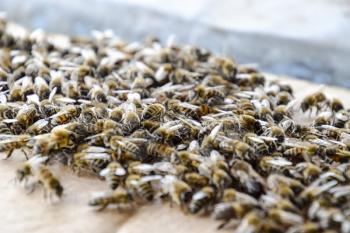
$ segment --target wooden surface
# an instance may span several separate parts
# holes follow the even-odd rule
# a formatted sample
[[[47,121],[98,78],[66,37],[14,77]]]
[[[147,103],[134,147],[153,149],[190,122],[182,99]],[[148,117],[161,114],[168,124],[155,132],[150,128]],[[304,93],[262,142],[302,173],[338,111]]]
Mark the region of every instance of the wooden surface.
[[[13,183],[14,173],[16,169],[25,159],[21,153],[16,153],[8,160],[0,160],[0,169],[1,173],[0,184],[0,232],[15,233],[23,232],[34,233],[58,233],[62,232],[73,233],[77,232],[92,233],[117,233],[162,232],[173,233],[184,232],[199,233],[214,232],[219,223],[208,217],[201,217],[183,214],[176,207],[170,208],[168,204],[164,205],[160,204],[145,206],[131,213],[123,214],[111,209],[103,212],[96,212],[86,205],[93,191],[102,191],[106,189],[105,184],[97,179],[85,177],[78,177],[66,168],[58,167],[54,167],[55,174],[58,174],[65,189],[65,193],[61,202],[53,205],[44,200],[42,189],[30,194],[26,194],[23,188]],[[296,92],[297,96],[302,96],[312,91],[319,89],[321,85],[314,85],[303,81],[287,79],[280,79],[284,83],[291,83]],[[349,106],[350,92],[344,89],[331,87],[324,87],[326,93],[333,97],[338,97],[342,99],[347,106]],[[230,228],[218,232],[233,232]],[[271,79],[277,79],[272,76]]]

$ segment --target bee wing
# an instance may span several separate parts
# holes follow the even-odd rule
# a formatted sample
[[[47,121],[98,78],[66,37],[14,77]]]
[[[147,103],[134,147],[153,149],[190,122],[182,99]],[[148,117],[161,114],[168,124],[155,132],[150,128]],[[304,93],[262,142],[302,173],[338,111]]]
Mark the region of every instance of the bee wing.
[[[56,101],[60,103],[67,104],[72,104],[76,103],[76,100],[68,97],[56,97],[55,100]]]
[[[36,155],[38,156],[35,156],[29,159],[28,162],[28,163],[32,165],[32,167],[36,169],[42,164],[49,159],[48,158],[47,156],[42,156]]]
[[[174,173],[175,171],[174,167],[173,166],[170,162],[158,162],[153,164],[154,170],[157,170],[161,172],[165,172]]]
[[[220,131],[222,127],[222,123],[220,123],[220,124],[214,127],[209,135],[210,138],[214,139]]]
[[[39,129],[43,128],[47,125],[48,125],[49,122],[45,119],[41,119],[37,121],[33,124],[27,129],[29,131],[33,129],[34,128],[39,128]]]
[[[262,138],[252,136],[247,138],[249,138],[249,139],[257,143],[264,143],[264,139],[263,141]]]
[[[103,153],[107,151],[108,151],[108,149],[104,147],[90,146],[82,151],[85,151],[83,152],[90,153]]]
[[[49,97],[48,101],[49,99],[49,102],[53,102],[52,101],[57,91],[57,87],[54,87],[50,93]]]
[[[133,167],[133,169],[139,172],[147,174],[148,173],[149,173],[154,170],[154,166],[150,164],[142,163],[143,164],[139,164]]]
[[[2,104],[6,104],[7,102],[7,98],[5,94],[6,93],[0,93],[0,103]],[[6,83],[7,85],[7,82]]]
[[[265,141],[270,141],[268,142],[275,141],[278,139],[274,137],[264,136],[259,136],[259,138]]]
[[[147,182],[159,181],[162,180],[163,177],[159,175],[151,175],[147,176],[143,176],[140,180],[140,182],[144,183]]]
[[[14,123],[18,121],[17,119],[5,119],[1,121],[4,123]]]
[[[122,167],[118,167],[115,172],[115,175],[119,176],[123,176],[126,175],[126,170]]]
[[[38,95],[36,94],[33,94],[25,96],[27,97],[27,104],[29,104],[33,103],[39,105],[40,103],[40,99]]]
[[[333,144],[329,142],[331,141],[324,140],[319,138],[315,139],[308,140],[312,143],[314,143],[318,145],[325,146],[330,146]]]
[[[205,192],[201,191],[199,191],[195,193],[192,198],[193,201],[202,199],[206,197],[207,196]]]
[[[186,102],[181,102],[179,105],[185,108],[188,108],[194,110],[198,109],[198,106],[190,104]]]
[[[99,174],[100,176],[104,177],[109,173],[110,169],[109,168],[105,168],[101,170]]]
[[[100,159],[107,160],[111,160],[111,156],[109,154],[105,153],[87,153],[89,154],[85,154],[84,157],[85,160],[91,160]]]
[[[273,157],[273,158],[267,161],[267,163],[269,163],[276,166],[289,166],[293,164],[293,163],[286,159],[282,157]]]

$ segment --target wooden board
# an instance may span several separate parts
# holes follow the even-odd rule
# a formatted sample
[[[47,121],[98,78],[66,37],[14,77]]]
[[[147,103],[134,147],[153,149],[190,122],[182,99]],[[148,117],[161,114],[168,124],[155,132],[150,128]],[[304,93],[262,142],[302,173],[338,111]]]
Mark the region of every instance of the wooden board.
[[[73,233],[77,232],[92,233],[117,233],[162,232],[173,233],[184,232],[199,233],[214,232],[219,223],[208,217],[201,217],[183,214],[176,207],[170,208],[169,205],[156,204],[143,207],[131,213],[123,214],[113,210],[109,210],[101,212],[97,212],[90,208],[87,204],[92,192],[105,190],[105,185],[101,180],[85,177],[78,177],[66,168],[58,167],[54,167],[55,172],[59,175],[65,189],[65,194],[61,202],[53,205],[51,205],[44,200],[42,191],[40,190],[31,194],[26,194],[23,188],[13,183],[14,173],[16,169],[25,159],[23,155],[18,152],[13,155],[9,160],[0,160],[0,169],[1,173],[0,184],[0,232],[18,233],[22,232],[33,233],[56,233],[66,232]],[[295,90],[297,96],[302,96],[312,91],[316,91],[320,86],[303,81],[283,78],[280,81],[291,84]],[[350,99],[350,92],[345,89],[324,86],[324,91],[331,96],[343,99],[345,104],[349,107]],[[219,232],[232,232],[232,229],[226,229]],[[269,76],[269,79],[278,79],[274,76]]]

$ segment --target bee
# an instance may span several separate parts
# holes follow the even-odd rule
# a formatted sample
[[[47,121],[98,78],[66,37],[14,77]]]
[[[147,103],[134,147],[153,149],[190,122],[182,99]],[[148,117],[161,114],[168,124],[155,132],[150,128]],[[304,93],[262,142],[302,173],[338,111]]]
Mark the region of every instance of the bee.
[[[110,146],[113,151],[115,151],[120,154],[123,152],[127,154],[125,155],[131,156],[132,159],[140,159],[141,154],[141,150],[139,146],[133,142],[132,141],[131,139],[129,140],[120,136],[112,136],[109,141]]]
[[[245,203],[253,205],[258,205],[258,201],[253,197],[245,193],[237,191],[236,189],[232,188],[228,188],[223,191],[222,201],[228,203],[232,202],[236,202]]]
[[[265,183],[263,179],[253,168],[250,164],[242,160],[233,160],[231,170],[231,174],[234,180],[234,182],[237,181],[240,187],[244,190],[249,194],[255,197],[257,197],[264,193],[265,189]]]
[[[118,162],[110,162],[106,168],[102,170],[101,169],[100,176],[101,176],[105,177],[108,185],[110,189],[115,190],[119,185],[123,179],[126,175],[126,171],[122,165]]]
[[[204,187],[208,185],[209,181],[208,177],[205,176],[197,173],[195,172],[189,172],[191,173],[186,173],[184,177],[184,181],[192,187],[200,188]]]
[[[270,137],[276,138],[277,139],[276,142],[281,143],[283,143],[285,139],[285,133],[283,129],[281,127],[277,126],[274,125],[274,126],[269,127],[264,133],[264,135],[266,135]]]
[[[322,171],[320,167],[312,163],[308,162],[304,162],[302,163],[298,163],[295,168],[296,171],[301,172],[303,179],[305,183],[310,183],[318,178]]]
[[[240,219],[244,217],[254,206],[250,204],[238,202],[229,202],[225,203],[220,203],[215,205],[213,213],[213,218],[217,220],[221,220],[224,222],[218,226],[218,229],[221,229],[227,225],[231,219],[236,218]]]
[[[334,119],[334,123],[333,125],[338,128],[344,128],[347,122],[349,122],[350,118],[350,116],[348,112],[343,110],[339,110],[335,115]],[[326,122],[326,123],[322,125],[329,125],[330,123],[331,122]],[[320,126],[319,124],[318,126]]]
[[[282,91],[278,93],[276,97],[276,104],[279,105],[286,105],[291,101],[293,97],[292,96],[289,92],[285,91]]]
[[[142,114],[142,119],[145,120],[150,120],[154,119],[159,120],[164,116],[165,112],[165,108],[163,105],[155,103],[155,104],[148,105],[143,111]]]
[[[52,128],[48,121],[44,119],[40,119],[35,122],[30,126],[26,129],[26,132],[32,135],[36,135],[49,133],[50,132]]]
[[[62,83],[62,92],[66,97],[74,99],[78,99],[80,95],[79,85],[76,81],[70,80],[69,81]]]
[[[73,171],[78,173],[78,175],[80,175],[82,171],[86,171],[90,173],[92,172],[93,174],[100,175],[100,172],[107,167],[110,162],[112,161],[112,157],[111,153],[107,148],[99,147],[89,147],[87,148],[82,150],[78,152],[73,155],[73,159],[71,164]]]
[[[235,140],[227,139],[226,140],[222,140],[219,145],[219,148],[224,151],[229,153],[233,153],[232,152],[240,158],[245,159],[251,159],[255,152],[255,150],[248,144],[239,140]]]
[[[229,174],[224,170],[219,168],[215,168],[214,170],[213,168],[212,178],[211,176],[211,181],[213,184],[213,185],[219,189],[226,188],[232,184],[232,180]]]
[[[249,132],[258,133],[262,130],[262,127],[259,121],[256,120],[255,117],[248,115],[243,114],[245,115],[239,115],[239,126],[241,130],[241,131],[245,132]]]
[[[33,192],[35,187],[38,183],[38,185],[42,185],[44,188],[44,193],[45,197],[49,196],[48,197],[50,201],[54,197],[56,197],[61,198],[63,194],[64,189],[61,184],[59,180],[50,170],[47,166],[43,165],[41,166],[40,166],[36,175],[37,181],[37,182],[33,184],[31,188]]]
[[[259,164],[259,168],[263,171],[267,173],[278,172],[284,172],[286,168],[287,169],[289,168],[294,164],[285,158],[278,156],[277,157],[273,156],[265,156],[260,160]]]
[[[0,104],[0,115],[2,119],[11,119],[15,118],[19,110],[20,109],[18,109],[7,104]]]
[[[299,194],[304,190],[304,185],[299,181],[295,179],[276,174],[270,174],[267,179],[267,185],[270,190],[283,198],[288,198],[292,200]]]
[[[276,226],[271,227],[267,221],[263,220],[264,215],[260,211],[256,211],[252,210],[244,216],[239,225],[236,227],[235,232],[238,233],[242,233],[249,232],[253,233],[262,232],[273,232],[274,230],[278,233],[278,227]]]
[[[62,88],[64,80],[64,76],[62,72],[58,71],[51,70],[50,73],[50,80],[49,87],[52,92],[55,88],[57,92],[58,93],[62,93]]]
[[[159,121],[149,120],[143,120],[141,123],[142,127],[146,129],[147,130],[152,133],[153,132],[161,126],[161,123]]]
[[[258,137],[256,134],[250,133],[246,133],[243,138],[243,141],[253,147],[256,153],[261,154],[267,153],[269,151],[269,147],[262,138]]]
[[[97,119],[97,117],[95,113],[92,108],[83,108],[79,116],[79,120],[83,123],[85,124],[92,123],[96,123]]]
[[[325,102],[327,99],[324,93],[320,92],[316,92],[316,93],[306,96],[301,102],[300,107],[303,113],[309,110],[311,115],[313,108],[316,108],[316,112],[319,112],[317,111],[321,110],[322,106],[321,104]]]
[[[24,100],[25,98],[26,100],[26,96],[29,95],[33,94],[34,92],[34,86],[33,82],[32,77],[31,77],[26,76],[21,79],[22,83],[21,92]]]
[[[125,111],[122,117],[122,122],[125,126],[128,132],[131,132],[139,127],[140,127],[140,118],[136,111],[136,109],[135,105],[129,105],[134,107],[130,107],[130,110],[125,110]]]
[[[338,112],[344,109],[344,106],[341,100],[336,98],[335,98],[330,101],[329,102],[329,106],[332,112]]]
[[[194,88],[195,92],[198,96],[200,98],[207,101],[209,105],[219,104],[223,103],[223,102],[225,98],[225,94],[219,89],[211,87],[206,87],[202,85],[199,85]]]
[[[314,120],[313,122],[313,126],[317,127],[323,125],[327,125],[331,124],[331,119],[332,113],[328,112],[324,112],[322,113],[317,115]]]
[[[170,78],[172,76],[174,76],[176,68],[171,64],[169,63],[164,64],[160,65],[155,74],[154,77],[157,82],[163,84],[167,82]]]
[[[35,92],[40,98],[41,99],[45,99],[49,97],[50,93],[49,85],[47,83],[44,78],[43,78],[39,76],[34,79],[34,88]]]
[[[272,219],[282,226],[289,227],[292,225],[298,225],[303,223],[304,221],[304,219],[300,215],[287,211],[275,208],[271,208],[273,209],[269,209],[267,214],[270,219]]]
[[[101,86],[97,85],[94,85],[90,90],[88,94],[91,100],[93,101],[105,103],[107,100],[107,98]]]
[[[162,143],[152,142],[150,142],[147,146],[146,150],[148,155],[150,156],[164,158],[169,158],[175,155],[175,151],[176,152],[174,148]]]
[[[80,106],[68,105],[63,108],[57,113],[49,117],[50,120],[53,125],[58,125],[67,123],[71,120],[79,116],[82,110],[82,109]]]
[[[73,132],[63,128],[64,127],[56,127],[51,130],[50,138],[55,142],[55,146],[57,149],[68,148],[68,149],[72,148],[76,146],[76,143],[77,135]]]
[[[234,61],[228,58],[220,57],[215,57],[213,56],[209,58],[208,62],[210,66],[211,67],[220,75],[225,79],[231,82],[235,83],[236,79],[236,75],[238,71],[237,65],[236,65]]]
[[[168,111],[171,112],[177,113],[194,118],[195,119],[198,117],[197,112],[198,107],[195,105],[194,105],[184,102],[181,103],[179,100],[174,99],[170,99],[165,102],[165,106]]]
[[[189,206],[188,208],[190,213],[195,214],[202,210],[204,208],[208,208],[209,205],[214,201],[215,197],[215,191],[212,187],[208,186],[206,186],[197,192],[193,194],[191,202],[190,201]]]
[[[172,203],[179,205],[182,209],[186,206],[183,206],[188,203],[191,199],[192,195],[192,189],[188,184],[183,181],[178,179],[174,176],[170,175],[166,175],[161,181],[162,188],[162,192],[165,194],[169,194],[171,202]]]
[[[11,135],[12,133],[11,129],[4,123],[0,123],[0,134],[6,134]]]
[[[283,119],[287,118],[291,118],[291,115],[290,111],[286,105],[278,105],[273,111],[272,116],[274,120],[278,123],[282,121]]]
[[[88,202],[89,206],[98,207],[98,211],[102,211],[110,205],[115,205],[119,208],[123,208],[132,206],[133,200],[132,195],[124,189],[116,189],[118,190],[108,191],[95,197]]]
[[[116,108],[113,108],[109,115],[109,117],[112,121],[113,120],[117,122],[120,122],[122,119],[124,113],[123,109],[119,107],[114,107]]]
[[[14,150],[18,149],[22,149],[21,150],[28,161],[28,157],[27,154],[24,150],[25,146],[26,148],[27,146],[28,141],[29,143],[30,137],[29,135],[20,135],[16,136],[8,135],[0,142],[0,151],[2,152],[6,152],[7,154],[5,159],[6,159],[10,158]]]
[[[36,119],[37,113],[36,108],[32,105],[25,105],[24,107],[19,110],[16,116],[16,120],[22,125],[26,127],[30,126]]]
[[[33,176],[34,174],[38,169],[48,158],[49,157],[44,156],[40,156],[36,155],[38,156],[34,156],[27,161],[22,164],[16,171],[16,180],[20,182],[26,182],[30,176]]]
[[[130,174],[127,178],[125,182],[129,190],[135,190],[136,194],[138,195],[144,200],[149,202],[153,200],[155,196],[155,191],[153,187],[153,182],[160,182],[162,178],[162,176],[154,175],[145,176],[141,177],[140,176],[135,174]]]

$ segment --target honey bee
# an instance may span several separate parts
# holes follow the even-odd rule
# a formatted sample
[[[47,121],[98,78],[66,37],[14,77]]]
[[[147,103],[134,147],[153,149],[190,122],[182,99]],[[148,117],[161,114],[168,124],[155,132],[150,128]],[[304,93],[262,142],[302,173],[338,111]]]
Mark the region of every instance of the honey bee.
[[[237,73],[237,66],[234,61],[228,58],[220,57],[215,57],[213,56],[209,58],[208,62],[213,69],[215,69],[219,75],[223,76],[223,78],[229,81],[234,83],[236,81],[235,77]]]
[[[320,92],[316,92],[316,93],[306,96],[302,101],[300,105],[302,112],[305,112],[309,110],[311,115],[313,108],[316,108],[316,112],[318,112],[322,108],[321,104],[325,102],[327,99],[324,93]]]
[[[227,203],[232,202],[236,202],[245,203],[253,205],[258,205],[258,201],[253,197],[245,193],[241,192],[238,191],[233,188],[229,188],[224,190],[222,198],[222,201]]]
[[[140,118],[136,111],[136,107],[134,105],[129,105],[135,107],[130,107],[133,109],[129,110],[125,110],[125,111],[122,117],[122,122],[126,127],[127,131],[131,132],[137,128],[140,127]]]
[[[272,116],[274,120],[278,123],[282,121],[283,119],[287,118],[291,118],[291,113],[289,109],[288,110],[288,106],[284,105],[278,105],[273,111]]]
[[[335,98],[330,101],[329,102],[329,106],[332,112],[338,112],[344,109],[344,106],[341,100],[336,98]]]
[[[265,183],[263,179],[253,168],[250,164],[242,160],[233,160],[231,170],[231,174],[234,179],[234,182],[237,181],[240,187],[244,190],[249,194],[255,197],[261,195],[265,190]]]
[[[218,229],[221,229],[227,225],[231,219],[235,218],[240,219],[244,217],[254,206],[250,204],[237,202],[229,202],[225,203],[220,203],[215,205],[213,213],[213,218],[217,220],[221,220],[224,222],[218,226]]]
[[[267,214],[270,219],[272,219],[282,226],[288,227],[292,225],[296,225],[301,224],[303,223],[303,219],[300,215],[287,211],[275,208],[271,208],[273,209],[269,209]]]
[[[109,191],[97,196],[90,200],[88,204],[91,206],[95,207],[99,207],[97,211],[102,211],[110,205],[116,205],[118,209],[119,208],[131,207],[133,202],[133,199],[130,193],[129,193],[124,189],[116,189],[118,190]]]
[[[32,124],[32,125],[27,128],[26,132],[32,135],[36,135],[49,133],[52,128],[48,121],[44,119],[40,119]]]
[[[294,164],[285,158],[278,156],[277,157],[271,156],[265,156],[260,160],[259,165],[260,169],[263,171],[268,173],[284,171],[284,170],[289,168]]]
[[[49,117],[50,120],[53,125],[57,125],[64,124],[71,120],[71,119],[75,118],[79,116],[82,110],[83,109],[79,106],[68,105],[62,109],[57,113]]]
[[[30,176],[33,176],[34,174],[38,169],[48,158],[49,157],[43,156],[45,157],[40,156],[36,155],[38,156],[34,156],[27,161],[22,164],[16,171],[16,180],[20,182],[26,182]]]
[[[199,86],[195,87],[195,91],[199,98],[206,100],[209,106],[214,105],[222,104],[225,98],[225,94],[223,92],[216,88],[210,87],[206,87],[202,85],[197,85]]]
[[[283,129],[281,127],[277,126],[272,126],[268,128],[264,133],[264,135],[266,135],[270,137],[276,138],[277,139],[276,142],[281,143],[283,143],[285,139],[285,133]]]
[[[36,119],[37,112],[35,107],[31,105],[25,105],[24,107],[19,110],[17,114],[16,119],[20,124],[26,127],[30,126]]]
[[[126,175],[126,171],[122,165],[118,162],[110,162],[106,168],[102,170],[101,169],[100,176],[101,176],[105,177],[108,185],[110,189],[115,190],[119,185],[121,181]]]
[[[189,172],[191,173],[186,173],[184,177],[184,181],[192,187],[201,188],[208,185],[209,181],[208,177],[205,176],[197,173],[195,172]]]
[[[170,76],[173,76],[175,73],[176,68],[171,64],[170,63],[166,63],[161,65],[160,66],[157,70],[154,76],[156,81],[161,84],[166,82],[166,81],[170,79]]]
[[[153,104],[149,105],[143,110],[142,115],[142,119],[145,120],[155,119],[159,120],[164,116],[165,112],[165,107],[163,105],[159,104],[155,103],[157,104]]]
[[[109,115],[110,119],[116,121],[116,122],[120,122],[122,119],[122,117],[124,113],[123,109],[119,107],[114,107],[116,108],[113,108]]]
[[[246,159],[250,160],[254,154],[255,152],[255,150],[248,144],[239,140],[234,140],[229,139],[225,140],[222,140],[219,145],[220,149],[226,152],[231,153],[235,153],[239,158]]]
[[[97,85],[94,85],[90,90],[88,96],[89,94],[90,99],[93,101],[105,103],[107,100],[106,96],[101,86]]]
[[[162,192],[165,194],[169,194],[170,196],[171,203],[174,203],[178,205],[182,208],[186,207],[184,205],[188,203],[191,199],[192,195],[192,189],[188,184],[183,181],[176,178],[175,176],[167,175],[161,180],[162,188]]]
[[[157,129],[161,126],[161,123],[159,121],[149,120],[143,120],[141,123],[142,127],[146,129],[150,132],[151,132],[151,133]]]
[[[152,142],[150,142],[147,146],[146,150],[148,155],[150,156],[164,158],[170,158],[175,155],[175,151],[176,152],[174,148],[162,143]]]
[[[208,207],[215,198],[215,192],[213,188],[209,186],[206,186],[197,192],[193,194],[191,201],[189,204],[189,209],[190,213],[195,214],[202,210],[203,209]]]
[[[55,146],[57,149],[68,148],[72,148],[76,146],[75,142],[76,144],[77,135],[73,132],[63,128],[64,127],[56,127],[51,130],[51,136],[50,138],[55,142]]]
[[[226,188],[232,184],[232,180],[229,174],[224,170],[219,168],[215,168],[214,170],[213,168],[212,178],[211,176],[211,181],[214,185],[216,187],[219,189],[221,189]]]
[[[339,110],[335,115],[334,119],[334,123],[333,125],[338,128],[344,128],[347,122],[349,122],[350,118],[350,116],[348,112],[343,110]],[[326,124],[322,124],[324,125],[328,125],[331,123],[329,122],[324,123]]]
[[[48,197],[50,201],[51,201],[53,197],[61,198],[63,194],[64,189],[61,184],[59,180],[50,170],[47,166],[43,165],[41,165],[38,170],[36,174],[37,181],[29,187],[31,189],[30,192],[34,191],[36,185],[40,185],[44,187],[44,197]]]
[[[85,149],[84,149],[73,155],[73,160],[71,164],[73,171],[78,173],[79,176],[83,170],[84,171],[98,175],[99,175],[102,170],[107,167],[110,162],[111,162],[112,158],[111,152],[107,149],[102,147],[89,147]]]
[[[2,152],[6,152],[7,154],[5,159],[6,159],[10,158],[14,150],[18,149],[22,149],[21,150],[28,161],[28,157],[27,154],[24,150],[25,146],[26,148],[27,146],[28,141],[29,143],[30,137],[29,135],[20,135],[16,136],[8,135],[0,142],[0,151]]]
[[[123,152],[127,154],[124,156],[129,156],[133,159],[140,159],[141,154],[141,150],[139,146],[132,141],[132,139],[127,139],[120,136],[112,136],[109,141],[110,146],[112,150],[118,152],[116,153],[121,154],[121,152]]]
[[[39,76],[35,78],[34,83],[34,87],[35,93],[41,98],[39,99],[44,99],[49,97],[50,91],[49,86],[46,82],[42,77]]]
[[[270,190],[276,194],[284,198],[290,198],[291,200],[294,198],[304,190],[304,185],[303,187],[302,183],[295,179],[289,178],[281,175],[275,174],[270,174],[267,179],[267,185]]]
[[[83,123],[85,124],[92,123],[96,123],[97,119],[97,117],[95,113],[92,108],[86,108],[88,107],[84,108],[83,108],[79,116],[79,120]]]
[[[244,216],[240,223],[235,230],[236,233],[242,233],[249,232],[253,233],[262,232],[273,232],[274,229],[277,233],[278,231],[277,225],[275,228],[269,229],[272,227],[264,220],[262,220],[264,216],[261,211],[256,211],[252,210]],[[267,231],[270,230],[272,231]]]
[[[57,93],[62,93],[62,88],[64,80],[64,77],[62,72],[58,71],[52,71],[54,70],[50,71],[50,77],[51,77],[49,85],[51,91],[54,91],[52,90],[56,89]]]
[[[34,92],[34,86],[33,82],[32,77],[24,76],[26,77],[24,77],[20,80],[17,81],[21,81],[22,85],[21,88],[21,92],[24,100],[25,98],[26,100],[26,96],[29,95],[33,94]]]
[[[62,93],[67,97],[74,99],[78,99],[80,95],[79,86],[79,84],[75,81],[72,80],[62,83]]]
[[[162,176],[156,175],[152,175],[140,177],[141,176],[134,174],[130,174],[127,178],[125,182],[129,190],[135,190],[136,194],[140,196],[143,200],[150,202],[154,199],[155,193],[152,182],[160,182],[162,178]]]

